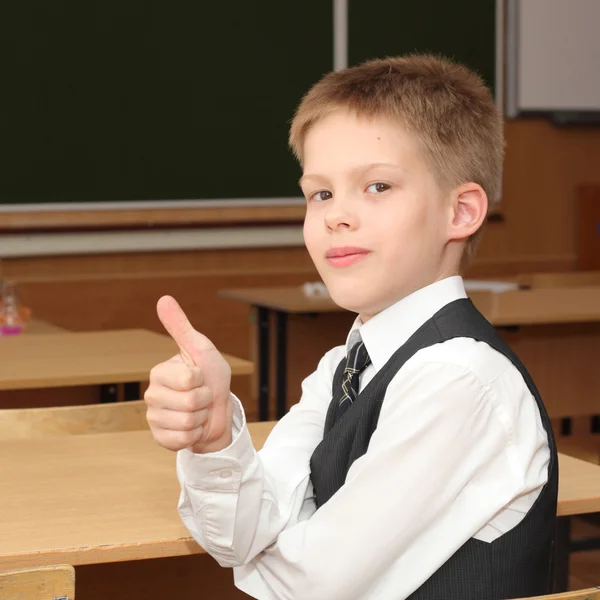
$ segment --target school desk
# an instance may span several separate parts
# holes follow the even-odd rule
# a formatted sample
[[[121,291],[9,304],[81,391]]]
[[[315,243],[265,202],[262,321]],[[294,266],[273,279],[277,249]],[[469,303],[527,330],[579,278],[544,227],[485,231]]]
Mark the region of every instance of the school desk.
[[[0,570],[42,565],[62,564],[83,565],[178,556],[203,553],[182,524],[176,509],[179,490],[175,469],[175,454],[159,447],[153,440],[148,430],[107,434],[95,434],[0,442]],[[561,526],[561,543],[567,543],[570,516],[600,512],[600,467],[560,454],[559,516],[565,524]],[[273,421],[249,424],[255,447],[261,448],[273,425]],[[568,553],[570,546],[566,544],[557,555],[562,574],[568,573]]]
[[[152,367],[178,353],[178,348],[171,338],[165,335],[142,329],[126,330],[29,334],[0,338],[0,390],[14,390],[88,385],[98,385],[112,387],[116,384],[125,384],[127,399],[136,399],[140,397],[139,382],[147,380]],[[225,355],[234,375],[247,375],[253,372],[253,363],[236,357]]]
[[[600,364],[600,285],[508,291],[500,293],[485,291],[471,291],[469,295],[477,307],[499,330],[532,373],[539,387],[547,391],[543,396],[549,411],[556,417],[586,416],[600,412],[596,395],[585,390],[600,390],[600,372],[593,363]],[[306,297],[301,287],[227,289],[219,292],[219,296],[247,304],[254,311],[256,324],[259,420],[269,419],[270,377],[270,337],[274,327],[275,351],[272,359],[275,369],[276,418],[281,418],[287,411],[287,384],[288,316],[293,315],[322,315],[346,311],[338,306],[328,297]],[[576,411],[571,399],[574,394],[577,398]],[[345,338],[345,331],[340,333],[340,344]],[[588,359],[582,362],[581,355]]]
[[[66,332],[67,330],[63,328],[42,320],[36,319],[31,319],[28,324],[24,332],[28,334],[38,334],[57,333]]]

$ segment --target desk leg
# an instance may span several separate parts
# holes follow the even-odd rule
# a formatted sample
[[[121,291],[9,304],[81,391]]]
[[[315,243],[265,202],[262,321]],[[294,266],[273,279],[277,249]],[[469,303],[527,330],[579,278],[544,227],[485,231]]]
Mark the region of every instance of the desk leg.
[[[118,386],[114,384],[104,384],[100,386],[100,403],[112,403],[118,401]]]
[[[278,310],[276,313],[276,375],[277,413],[276,418],[280,420],[287,412],[287,319],[287,313]]]
[[[124,384],[124,401],[133,401],[142,399],[141,394],[141,389],[140,382],[129,382]]]
[[[259,421],[267,421],[269,418],[269,364],[270,360],[269,345],[270,332],[269,315],[269,311],[267,308],[256,306],[258,334],[258,387]]]
[[[564,516],[557,519],[554,562],[554,593],[561,593],[567,591],[569,586],[569,566],[571,533],[571,516]]]

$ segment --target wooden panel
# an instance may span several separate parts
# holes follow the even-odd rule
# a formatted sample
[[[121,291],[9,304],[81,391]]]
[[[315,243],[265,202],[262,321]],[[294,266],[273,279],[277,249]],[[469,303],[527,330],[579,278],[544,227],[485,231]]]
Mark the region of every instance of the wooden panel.
[[[103,433],[112,432],[145,430],[149,428],[146,418],[146,405],[143,400],[98,404],[91,406],[73,406],[61,407],[16,409],[0,410],[0,439],[5,440],[10,439],[49,438],[58,436]]]
[[[73,600],[75,596],[75,575],[74,568],[69,565],[58,565],[54,566],[42,567],[32,569],[25,569],[6,572],[0,572],[0,594],[3,598],[15,600],[35,600],[48,599]]]
[[[492,312],[485,316],[495,325],[522,325],[544,323],[573,323],[596,322],[600,321],[600,286],[588,286],[584,287],[573,287],[551,288],[512,291],[493,295]]]
[[[600,185],[596,186],[586,186],[579,189],[578,204],[577,227],[577,247],[578,267],[581,269],[600,269]]]
[[[521,600],[600,600],[600,591],[596,588],[591,588],[589,589],[576,591],[556,594],[527,598]]]
[[[50,407],[97,404],[101,401],[100,390],[100,386],[70,386],[68,387],[58,387],[54,388],[23,390],[0,390],[0,409]]]
[[[600,336],[600,323],[593,324],[545,325],[521,327],[519,331],[501,331],[502,335],[530,372],[540,392],[550,416],[554,418],[571,417],[599,414],[600,410]]]
[[[27,257],[4,259],[0,263],[2,277],[27,281],[79,280],[92,279],[103,276],[144,277],[153,276],[157,278],[181,275],[233,275],[270,274],[303,273],[317,278],[316,271],[306,250],[300,247],[290,248],[242,249],[159,252],[129,253],[118,253],[91,255]]]
[[[468,276],[489,276],[508,268],[513,274],[529,271],[570,270],[576,266],[576,234],[577,188],[582,184],[600,183],[600,128],[558,128],[543,120],[527,120],[513,120],[505,123],[505,134],[507,146],[503,176],[502,203],[503,222],[488,224],[475,264],[479,270],[470,272]]]
[[[141,228],[176,225],[190,227],[198,225],[264,223],[297,223],[303,221],[306,205],[279,206],[274,201],[272,205],[262,206],[236,206],[146,209],[142,208],[131,209],[85,210],[74,210],[68,211],[46,210],[42,212],[1,212],[0,231],[62,230],[79,229]]]
[[[571,272],[526,273],[516,277],[517,282],[520,287],[536,289],[545,288],[567,287],[600,286],[600,271],[575,271]]]
[[[94,565],[80,565],[76,567],[77,591],[77,600],[241,600],[251,598],[234,587],[232,569],[220,567],[210,555],[193,555],[156,559],[151,559]]]

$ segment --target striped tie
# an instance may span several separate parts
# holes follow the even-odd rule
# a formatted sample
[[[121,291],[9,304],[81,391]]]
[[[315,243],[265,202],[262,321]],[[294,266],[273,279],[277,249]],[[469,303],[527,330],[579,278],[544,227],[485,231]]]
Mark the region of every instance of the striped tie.
[[[347,360],[343,375],[342,383],[341,396],[338,403],[338,408],[336,416],[336,422],[349,406],[357,399],[359,391],[359,377],[362,372],[371,362],[366,348],[362,340],[356,343],[351,349],[347,356]]]

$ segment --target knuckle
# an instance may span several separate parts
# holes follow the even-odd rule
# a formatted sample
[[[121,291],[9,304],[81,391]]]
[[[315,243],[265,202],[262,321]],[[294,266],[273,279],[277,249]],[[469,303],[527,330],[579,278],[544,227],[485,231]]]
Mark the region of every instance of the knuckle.
[[[190,412],[182,415],[181,420],[181,428],[185,431],[189,431],[195,428],[196,424],[195,414]]]
[[[192,392],[193,393],[188,393],[183,396],[182,403],[184,410],[191,412],[195,411],[197,408],[197,399],[196,394]]]
[[[146,413],[146,419],[151,428],[152,429],[156,428],[159,424],[159,420],[157,415],[157,411],[152,409],[148,409]]]
[[[195,438],[194,434],[190,431],[186,431],[178,433],[177,440],[179,443],[179,449],[185,448],[191,446],[195,442]]]
[[[193,372],[188,367],[180,376],[179,381],[180,385],[183,390],[190,390],[194,387],[194,383]]]
[[[149,380],[151,384],[156,380],[160,371],[160,365],[155,365],[150,371],[149,376]]]

